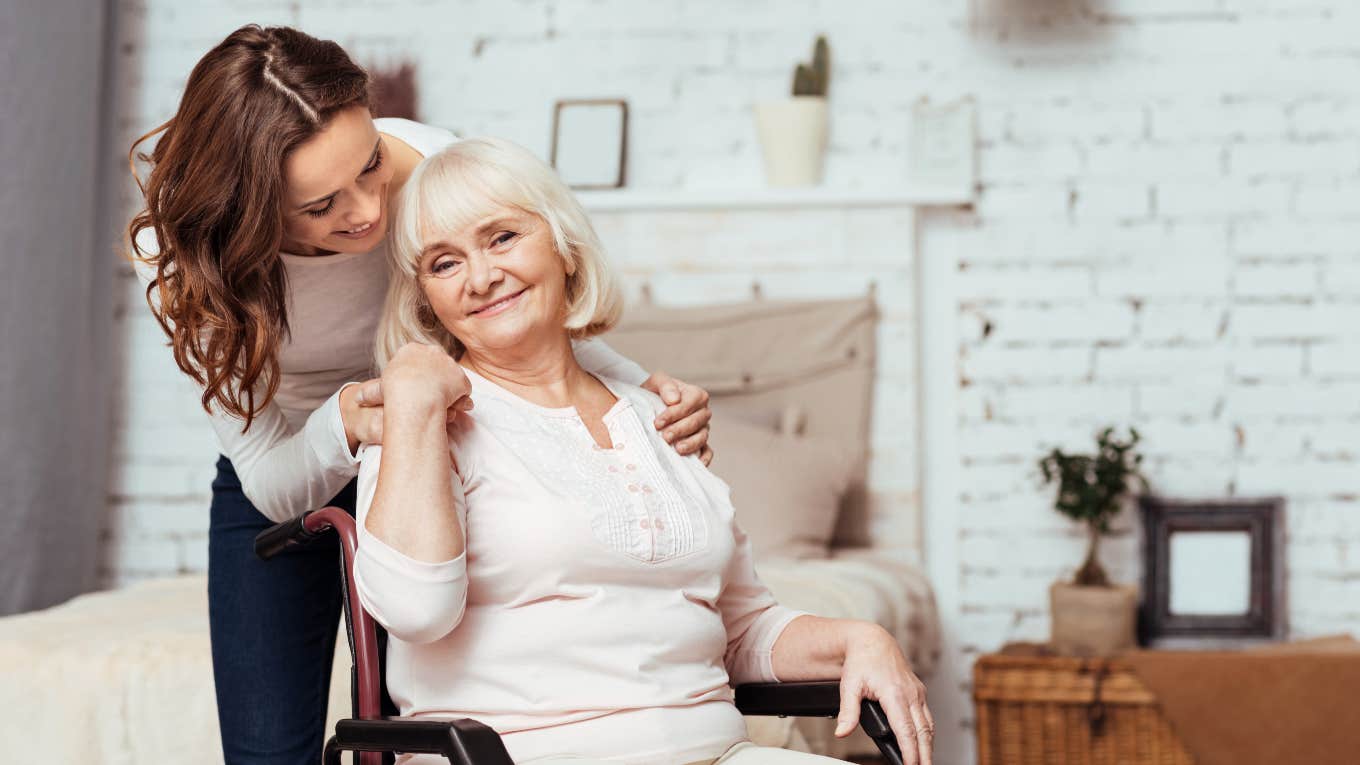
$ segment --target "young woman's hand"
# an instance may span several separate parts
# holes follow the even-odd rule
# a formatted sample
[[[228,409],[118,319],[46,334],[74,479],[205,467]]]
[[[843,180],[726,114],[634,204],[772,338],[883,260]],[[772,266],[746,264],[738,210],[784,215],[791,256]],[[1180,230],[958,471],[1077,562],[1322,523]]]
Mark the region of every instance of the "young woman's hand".
[[[681,455],[697,454],[705,465],[711,464],[713,452],[708,445],[709,425],[712,415],[709,405],[709,395],[707,391],[679,380],[663,372],[655,372],[640,386],[661,397],[667,408],[654,420],[654,426]]]
[[[388,405],[410,410],[445,411],[445,419],[451,423],[458,413],[472,408],[470,381],[461,367],[440,347],[411,342],[398,350],[385,369],[382,377],[345,387],[340,394],[341,413],[351,453],[356,453],[359,443],[382,444],[384,411]]]
[[[904,765],[932,765],[934,721],[926,702],[926,688],[912,671],[898,644],[888,632],[877,625],[865,625],[847,643],[840,681],[840,708],[835,736],[843,737],[853,732],[859,723],[861,699],[878,700],[899,743]]]

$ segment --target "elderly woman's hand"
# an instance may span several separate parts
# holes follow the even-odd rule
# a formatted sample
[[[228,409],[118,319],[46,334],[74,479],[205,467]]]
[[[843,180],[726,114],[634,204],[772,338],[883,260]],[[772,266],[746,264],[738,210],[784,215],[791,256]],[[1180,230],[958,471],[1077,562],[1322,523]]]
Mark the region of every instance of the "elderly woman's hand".
[[[714,457],[708,445],[709,424],[712,414],[709,408],[709,394],[703,389],[681,381],[663,372],[655,372],[640,386],[661,397],[667,408],[655,419],[654,424],[666,440],[682,455],[697,454],[705,465],[709,465]]]
[[[897,738],[905,765],[932,765],[934,721],[926,702],[926,687],[915,675],[897,643],[889,633],[880,626],[866,624],[847,643],[840,681],[841,704],[835,736],[843,737],[853,732],[858,725],[862,699],[878,700]]]
[[[472,409],[470,382],[461,366],[442,348],[420,343],[409,343],[398,350],[384,370],[382,377],[347,387],[342,391],[340,400],[342,417],[351,451],[356,451],[358,443],[378,444],[382,443],[383,421],[386,406],[426,408],[432,411],[444,410],[447,421],[452,422],[458,412]]]

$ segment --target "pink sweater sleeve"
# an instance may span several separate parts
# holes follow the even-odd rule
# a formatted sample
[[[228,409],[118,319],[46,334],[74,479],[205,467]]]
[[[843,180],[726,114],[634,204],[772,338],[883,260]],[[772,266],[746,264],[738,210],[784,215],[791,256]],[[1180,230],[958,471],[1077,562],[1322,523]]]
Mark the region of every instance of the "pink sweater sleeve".
[[[428,643],[439,639],[450,633],[461,620],[465,609],[468,584],[465,552],[452,560],[434,563],[415,560],[395,549],[367,531],[364,520],[374,498],[382,447],[373,446],[362,449],[357,489],[356,510],[358,545],[354,567],[355,586],[363,606],[391,635],[411,643]],[[461,524],[466,534],[466,504],[461,479],[450,470],[455,503]]]
[[[718,601],[728,638],[724,661],[732,685],[754,682],[780,682],[773,671],[772,653],[775,642],[788,624],[806,612],[778,605],[773,596],[756,574],[747,537],[734,520],[732,526],[737,548],[727,572],[727,581]]]

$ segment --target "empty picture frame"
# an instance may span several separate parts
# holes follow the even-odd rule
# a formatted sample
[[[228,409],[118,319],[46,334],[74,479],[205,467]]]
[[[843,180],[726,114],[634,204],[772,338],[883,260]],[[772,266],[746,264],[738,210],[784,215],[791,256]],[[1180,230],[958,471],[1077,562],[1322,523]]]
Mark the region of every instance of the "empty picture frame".
[[[936,103],[924,98],[918,100],[911,106],[911,125],[907,171],[909,182],[914,185],[936,188],[971,199],[977,182],[976,129],[976,101],[971,97],[964,97],[944,103]]]
[[[1283,639],[1286,631],[1283,568],[1284,502],[1279,498],[1192,501],[1147,497],[1140,498],[1144,524],[1144,597],[1139,620],[1140,643],[1162,647],[1229,647],[1242,643]]]
[[[570,187],[577,189],[598,189],[621,188],[625,182],[627,150],[628,108],[626,101],[619,99],[580,99],[557,101],[554,112],[550,163]]]

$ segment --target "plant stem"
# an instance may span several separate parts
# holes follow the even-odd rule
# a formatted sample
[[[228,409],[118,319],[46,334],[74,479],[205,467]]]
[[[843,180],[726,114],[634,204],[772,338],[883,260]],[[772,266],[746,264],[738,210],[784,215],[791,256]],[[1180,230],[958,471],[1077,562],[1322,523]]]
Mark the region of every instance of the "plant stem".
[[[1093,524],[1088,524],[1089,539],[1086,559],[1075,575],[1074,584],[1081,586],[1098,586],[1103,587],[1109,585],[1108,577],[1098,560],[1098,551],[1101,534],[1098,528]]]

